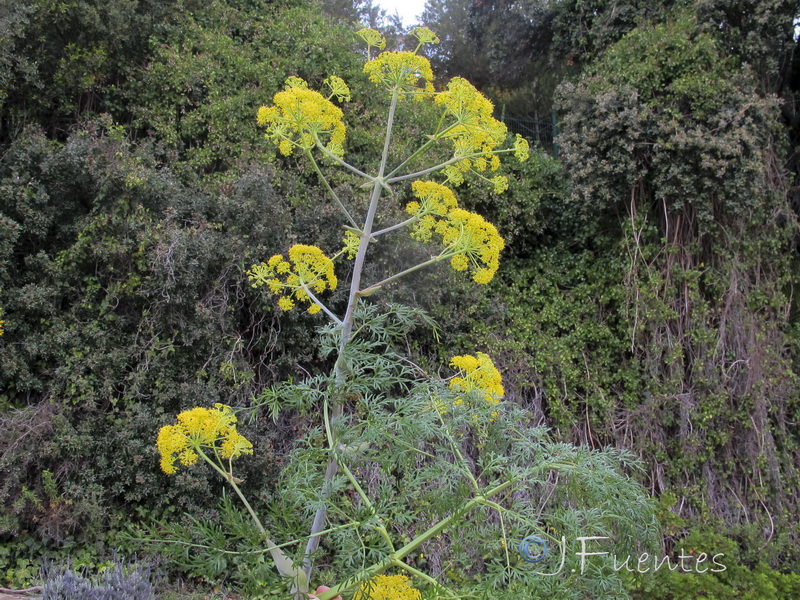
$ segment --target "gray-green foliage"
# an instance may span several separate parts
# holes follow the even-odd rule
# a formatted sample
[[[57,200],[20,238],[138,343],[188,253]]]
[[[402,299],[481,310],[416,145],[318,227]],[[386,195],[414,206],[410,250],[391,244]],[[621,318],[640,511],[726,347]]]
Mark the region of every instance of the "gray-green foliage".
[[[455,394],[439,376],[431,376],[400,353],[411,325],[419,328],[421,313],[394,304],[383,308],[368,305],[360,310],[355,323],[356,334],[344,353],[348,378],[338,382],[333,374],[279,387],[262,398],[276,418],[281,409],[321,411],[322,399],[334,387],[346,400],[348,416],[333,422],[339,463],[350,469],[375,508],[366,506],[344,476],[334,478],[327,525],[335,530],[326,536],[318,563],[328,566],[335,581],[341,583],[341,575],[384,559],[391,552],[375,526],[384,523],[395,540],[409,541],[440,520],[457,515],[446,529],[407,558],[410,564],[434,575],[441,584],[480,597],[527,597],[539,591],[569,594],[609,592],[623,594],[621,581],[613,575],[607,562],[594,563],[579,583],[566,575],[577,565],[573,547],[576,536],[609,536],[608,550],[623,554],[652,546],[657,536],[653,507],[644,489],[622,471],[638,468],[631,454],[613,449],[596,450],[553,441],[531,414],[512,403],[489,404],[479,396]],[[322,500],[323,474],[329,458],[323,428],[314,427],[301,437],[281,475],[279,496],[285,509],[270,528],[298,532]],[[515,551],[520,539],[537,534],[554,544],[564,535],[570,547],[563,577],[543,578]],[[469,500],[505,482],[512,482],[508,489],[465,510]],[[336,350],[336,327],[323,333],[323,349]],[[559,558],[545,565],[555,571]]]
[[[67,567],[58,567],[51,563],[44,565],[43,570],[42,600],[155,600],[156,592],[150,568],[142,565],[126,564],[115,560],[113,565],[97,576],[87,576],[78,573]]]

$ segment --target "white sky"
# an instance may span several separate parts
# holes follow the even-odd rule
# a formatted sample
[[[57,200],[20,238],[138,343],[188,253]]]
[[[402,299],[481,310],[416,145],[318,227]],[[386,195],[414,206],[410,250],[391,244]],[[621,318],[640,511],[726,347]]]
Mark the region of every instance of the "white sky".
[[[397,11],[402,19],[404,27],[408,27],[418,21],[417,17],[424,11],[425,4],[425,0],[376,0],[376,4],[386,11],[392,16]]]

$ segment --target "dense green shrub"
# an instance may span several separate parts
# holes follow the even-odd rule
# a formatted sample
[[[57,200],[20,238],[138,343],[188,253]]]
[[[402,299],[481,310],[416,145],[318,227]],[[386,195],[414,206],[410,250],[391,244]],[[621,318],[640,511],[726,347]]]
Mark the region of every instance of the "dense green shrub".
[[[260,254],[279,250],[280,240],[296,228],[313,236],[325,219],[325,210],[295,219],[291,204],[274,195],[269,168],[251,169],[213,191],[182,183],[149,159],[146,146],[131,147],[120,129],[104,121],[74,134],[64,145],[52,144],[35,130],[16,141],[1,168],[5,256],[0,260],[7,321],[0,351],[0,396],[3,402],[2,464],[3,536],[30,531],[55,544],[75,533],[91,540],[121,516],[130,517],[141,511],[151,514],[181,514],[188,506],[212,510],[216,502],[204,500],[209,485],[205,476],[187,477],[165,491],[150,438],[168,413],[194,402],[245,402],[261,385],[293,374],[297,358],[313,361],[314,343],[304,332],[304,317],[279,315],[248,287],[243,271]],[[267,481],[276,465],[270,463],[271,436],[282,437],[282,426],[269,429],[262,439],[264,463],[252,465],[253,483]],[[45,492],[41,474],[46,468],[54,475],[56,499]],[[286,333],[279,338],[272,333],[279,326]]]
[[[545,328],[533,335],[535,381],[548,415],[564,425],[572,421],[573,436],[633,447],[650,462],[650,484],[657,493],[672,490],[684,498],[680,513],[706,519],[708,510],[730,524],[744,524],[755,516],[768,532],[774,519],[788,536],[772,546],[774,560],[794,556],[791,489],[797,485],[797,463],[784,451],[797,446],[796,436],[785,428],[783,420],[796,411],[796,383],[789,356],[790,332],[785,323],[792,302],[787,291],[794,279],[789,261],[795,224],[776,157],[783,150],[775,101],[761,96],[749,71],[728,60],[717,42],[688,17],[658,25],[639,27],[610,47],[579,82],[562,87],[561,156],[573,185],[564,210],[574,217],[584,250],[560,248],[551,257],[566,267],[554,268],[546,250],[537,253],[545,262],[525,284],[535,289],[554,276],[558,284],[522,320]],[[562,414],[552,409],[567,406]]]
[[[158,469],[151,437],[168,415],[192,403],[246,405],[255,392],[271,382],[297,376],[300,361],[307,368],[319,362],[308,316],[279,313],[265,294],[251,289],[243,272],[262,256],[285,250],[285,241],[302,237],[326,246],[337,243],[341,233],[327,226],[332,212],[305,174],[309,166],[294,159],[278,160],[278,169],[262,164],[265,146],[254,120],[255,111],[279,86],[280,68],[312,72],[323,58],[333,72],[347,73],[353,60],[344,43],[328,54],[346,28],[332,27],[310,6],[303,2],[279,7],[248,3],[214,3],[196,12],[186,30],[165,22],[154,42],[151,66],[130,71],[125,90],[113,97],[140,117],[133,132],[104,115],[76,126],[59,141],[34,126],[16,133],[0,160],[0,285],[6,330],[0,345],[0,401],[3,429],[0,439],[0,534],[14,548],[3,564],[24,578],[26,559],[57,555],[57,548],[77,554],[81,543],[95,555],[120,542],[115,533],[144,516],[177,519],[188,510],[201,517],[217,510],[214,491],[221,485],[202,472],[167,482]],[[270,483],[303,423],[294,415],[273,424],[247,423],[243,429],[259,446],[261,459],[244,468],[250,485],[268,503]],[[368,160],[381,152],[368,130],[377,123],[375,106],[368,99],[353,106],[366,132],[351,139],[353,151]],[[183,91],[198,81],[189,104],[166,104],[161,94],[173,84]],[[160,118],[181,111],[197,126],[181,131]],[[347,198],[350,183],[342,178],[331,182]],[[298,36],[297,24],[307,22],[312,41]],[[386,250],[379,251],[376,263],[399,260]],[[213,178],[199,177],[197,171],[214,172]],[[408,138],[397,137],[400,151]],[[398,287],[397,299],[408,295]]]

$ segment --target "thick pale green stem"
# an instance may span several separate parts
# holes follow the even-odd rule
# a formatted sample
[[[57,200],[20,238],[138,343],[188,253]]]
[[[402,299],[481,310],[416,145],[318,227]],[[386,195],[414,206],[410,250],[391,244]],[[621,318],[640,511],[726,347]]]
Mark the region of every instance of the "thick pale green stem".
[[[480,496],[474,498],[468,502],[457,511],[440,521],[435,525],[416,537],[407,544],[378,563],[362,570],[357,577],[317,595],[319,600],[331,600],[337,596],[372,578],[393,566],[397,566],[402,559],[418,549],[421,545],[445,531],[451,524],[476,506],[485,503],[486,499],[503,491],[512,485],[516,481],[512,479],[499,485]]]
[[[373,187],[365,222],[361,232],[360,244],[354,263],[347,309],[343,319],[340,337],[339,354],[335,367],[336,383],[343,383],[347,375],[344,357],[345,349],[352,335],[354,313],[358,300],[362,273],[381,194],[387,184],[383,179],[387,163],[394,117],[399,95],[396,89],[392,96],[387,123],[386,135],[378,175],[373,178],[348,165],[323,148],[324,152],[339,163],[373,182]],[[314,534],[324,529],[327,512],[326,502],[331,492],[332,481],[338,469],[338,462],[333,458],[327,466],[321,495],[324,502],[317,511],[312,524],[311,535],[307,545],[304,561],[304,572],[310,581],[313,566],[311,556],[318,550],[320,539]],[[343,408],[342,403],[335,397],[336,391],[334,389],[333,420],[341,416]],[[330,437],[331,452],[335,449],[335,436]]]

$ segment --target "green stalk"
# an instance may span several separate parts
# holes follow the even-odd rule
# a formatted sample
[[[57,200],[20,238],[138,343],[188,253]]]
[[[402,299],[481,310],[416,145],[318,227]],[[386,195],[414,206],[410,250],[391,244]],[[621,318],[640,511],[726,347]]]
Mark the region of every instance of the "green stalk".
[[[377,529],[386,542],[388,547],[391,551],[395,550],[393,543],[385,527],[380,520],[374,507],[371,501],[349,468],[343,461],[338,464],[342,468],[351,484],[357,492],[370,512],[379,522]],[[329,446],[330,448],[334,448],[334,437],[328,413],[328,403],[326,398],[323,404],[324,423]]]
[[[400,176],[392,176],[398,169],[395,170],[387,176],[386,183],[391,184],[410,179],[417,178],[424,176],[439,170],[447,166],[458,162],[465,159],[472,159],[492,154],[500,154],[512,152],[515,150],[513,149],[506,149],[494,150],[490,152],[478,152],[467,156],[453,157],[447,161],[433,167],[416,172]]]
[[[361,291],[359,295],[363,297],[366,297],[376,292],[382,287],[411,273],[427,266],[448,258],[449,256],[443,253],[429,260],[391,276],[375,284],[373,284]]]
[[[249,503],[242,493],[240,489],[235,482],[232,473],[227,472],[205,454],[202,449],[198,447],[197,450],[198,454],[220,474],[231,486],[237,494],[244,505],[262,535],[267,536],[266,530]],[[267,538],[267,541],[273,546],[276,544]]]
[[[383,178],[387,163],[394,117],[399,96],[399,92],[396,88],[393,93],[389,110],[384,146],[378,176],[373,178],[349,165],[328,151],[318,143],[324,153],[347,168],[373,182],[373,188],[357,254],[354,263],[347,309],[343,319],[340,337],[339,352],[335,367],[336,383],[343,383],[346,376],[346,369],[344,363],[344,351],[352,335],[354,313],[358,301],[361,278],[380,196],[386,184]],[[318,550],[320,539],[316,534],[324,528],[327,514],[327,508],[325,503],[330,496],[333,479],[338,469],[338,462],[333,457],[327,466],[321,494],[323,502],[315,515],[310,532],[311,536],[306,547],[303,571],[309,581],[313,567],[311,556]],[[342,402],[336,402],[333,407],[333,418],[341,416],[343,409]],[[329,442],[331,452],[335,452],[335,439],[332,433]]]
[[[444,118],[444,112],[437,126],[437,132],[426,142],[397,166],[387,175],[387,179],[390,179],[401,169],[420,154],[426,150],[436,142],[440,140],[445,134],[459,124],[455,123],[439,133],[438,129]]]
[[[427,574],[401,561],[394,561],[395,566],[404,570],[434,586],[444,590],[453,598],[458,598],[458,596],[452,591]]]
[[[440,413],[439,418],[440,422],[447,433],[447,440],[452,450],[462,464],[463,472],[471,482],[476,492],[479,491],[479,483],[470,470],[469,465],[461,452],[452,438],[449,430]]]
[[[346,169],[359,176],[372,181],[372,177],[343,160],[334,154],[324,146],[318,138],[315,133],[312,132],[317,148],[321,151],[329,158]]]
[[[358,576],[317,595],[319,600],[330,600],[361,583],[368,580],[381,573],[390,567],[398,564],[404,558],[413,552],[423,544],[444,531],[456,520],[476,506],[484,503],[486,499],[503,491],[513,484],[515,480],[511,479],[486,492],[481,496],[475,497],[458,510],[440,521],[435,525],[416,537],[407,544],[381,561],[361,571]]]
[[[320,301],[310,290],[306,284],[301,282],[301,286],[310,299],[318,305],[335,323],[341,325],[342,323],[335,314],[330,311],[325,304]]]
[[[388,227],[373,233],[372,235],[374,239],[379,236],[411,224],[414,222],[419,220],[419,214],[412,217],[395,225]]]
[[[300,590],[304,592],[307,591],[307,582],[302,580],[306,579],[302,571],[298,572],[293,566],[292,561],[287,557],[276,543],[270,539],[267,531],[237,484],[232,474],[226,471],[208,457],[199,446],[196,449],[199,455],[219,473],[231,486],[244,505],[269,548],[270,553],[278,571],[282,576],[291,577],[298,579],[297,584]]]
[[[387,179],[387,183],[391,184],[410,179],[415,179],[435,172],[449,165],[454,164],[464,159],[466,157],[454,157],[449,160],[424,170],[400,176],[395,176]]]
[[[149,539],[138,538],[138,541],[150,543],[168,544],[179,545],[194,548],[198,548],[206,550],[212,550],[220,554],[235,555],[254,555],[267,553],[275,549],[280,549],[300,543],[300,540],[293,540],[258,550],[238,551],[220,549],[216,547],[202,544],[186,542],[179,540]],[[321,531],[318,535],[325,535],[329,533],[333,533],[340,530],[360,527],[362,522],[351,522]]]
[[[306,150],[306,154],[314,168],[318,176],[319,176],[327,190],[337,203],[347,219],[353,227],[357,229],[358,227],[355,221],[339,198],[322,172],[310,151],[311,150]]]

